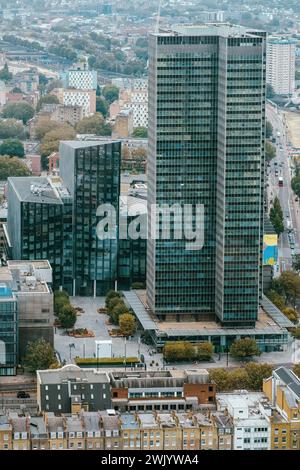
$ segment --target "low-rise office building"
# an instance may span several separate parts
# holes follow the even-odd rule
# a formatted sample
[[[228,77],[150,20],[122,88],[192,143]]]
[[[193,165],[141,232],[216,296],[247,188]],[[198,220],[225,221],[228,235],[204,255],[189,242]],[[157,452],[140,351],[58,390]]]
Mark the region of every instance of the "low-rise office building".
[[[196,410],[201,406],[210,408],[215,403],[216,389],[216,385],[209,382],[209,373],[205,370],[167,370],[169,371],[145,372],[114,372],[110,373],[111,383],[112,408],[119,411],[140,412],[147,412],[154,411],[158,412]]]

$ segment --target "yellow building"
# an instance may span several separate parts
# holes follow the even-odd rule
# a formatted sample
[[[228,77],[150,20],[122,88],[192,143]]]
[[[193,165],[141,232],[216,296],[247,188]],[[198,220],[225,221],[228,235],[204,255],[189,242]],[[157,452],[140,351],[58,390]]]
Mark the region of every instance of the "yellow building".
[[[9,421],[7,416],[0,416],[0,451],[3,450],[12,450],[13,446],[12,441],[12,426]]]
[[[272,448],[280,450],[300,450],[300,379],[290,370],[284,367],[280,367],[274,370],[272,376],[264,380],[263,387],[263,391],[267,396],[277,413],[271,418]]]
[[[8,418],[10,423],[12,427],[13,445],[13,450],[31,450],[30,431],[30,421],[29,417],[19,417],[17,413],[9,413]]]
[[[49,447],[50,450],[64,450],[68,449],[68,443],[66,433],[66,423],[64,418],[55,416],[54,413],[46,413],[44,416],[45,425],[48,433]]]
[[[214,424],[210,417],[202,414],[198,413],[193,416],[199,426],[200,432],[200,450],[218,450],[218,437],[217,428]]]

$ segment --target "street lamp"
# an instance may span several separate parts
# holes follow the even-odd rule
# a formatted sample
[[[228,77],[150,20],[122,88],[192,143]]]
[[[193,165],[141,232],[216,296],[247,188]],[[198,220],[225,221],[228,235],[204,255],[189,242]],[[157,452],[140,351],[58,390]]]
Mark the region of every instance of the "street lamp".
[[[125,336],[124,349],[124,358],[125,370],[126,372],[126,368],[127,364],[126,365],[127,359],[127,339]]]
[[[72,358],[71,349],[74,348],[75,350],[75,344],[73,343],[69,343],[70,357],[70,362],[72,362]]]

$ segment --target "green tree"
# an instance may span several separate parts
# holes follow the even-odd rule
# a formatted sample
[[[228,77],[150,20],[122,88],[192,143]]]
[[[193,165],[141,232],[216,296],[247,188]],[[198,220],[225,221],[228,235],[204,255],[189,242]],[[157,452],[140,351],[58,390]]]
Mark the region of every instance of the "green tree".
[[[105,304],[107,309],[109,304],[109,303],[112,298],[116,297],[120,299],[121,298],[121,294],[119,292],[112,290],[110,290],[106,295]]]
[[[272,136],[273,132],[273,127],[270,121],[267,120],[266,123],[266,136],[268,139]]]
[[[99,96],[97,96],[96,101],[96,112],[99,113],[104,116],[105,119],[108,116],[109,106],[107,102],[103,97]]]
[[[12,94],[21,94],[23,93],[21,89],[18,87],[14,87],[11,91]]]
[[[59,104],[59,100],[56,95],[51,94],[47,94],[40,98],[37,104],[37,111],[40,111],[42,108],[44,104]]]
[[[245,370],[248,376],[248,388],[252,390],[258,391],[262,391],[263,380],[271,376],[272,374],[272,367],[270,364],[264,363],[259,363],[259,364],[252,362],[249,363],[245,365]]]
[[[12,73],[9,72],[8,64],[6,62],[3,68],[0,72],[0,80],[7,82],[11,80],[13,76]]]
[[[22,121],[25,125],[34,115],[34,110],[32,106],[25,102],[20,102],[16,103],[9,103],[3,108],[2,115],[5,118],[13,118]]]
[[[102,94],[108,103],[112,104],[111,103],[119,99],[119,88],[113,85],[105,85],[102,90]]]
[[[57,315],[59,315],[63,307],[70,304],[69,297],[68,293],[65,291],[55,291],[54,294],[54,313]]]
[[[25,154],[24,149],[24,147],[21,141],[17,139],[5,139],[0,146],[0,155],[8,155],[12,157],[16,157],[23,158]]]
[[[146,287],[144,282],[135,282],[131,285],[131,289],[136,290],[144,290]]]
[[[268,84],[267,83],[266,92],[266,96],[268,99],[272,99],[275,95],[274,89],[273,89],[272,85]]]
[[[69,304],[68,306],[68,304],[63,307],[62,308],[58,316],[59,321],[60,323],[63,328],[68,329],[73,328],[76,322],[77,318],[76,312],[74,308]]]
[[[300,174],[297,174],[296,176],[292,178],[291,185],[294,192],[298,197],[299,199],[300,197]]]
[[[266,141],[265,146],[265,153],[267,162],[270,162],[276,155],[276,150],[274,146],[268,141]]]
[[[148,137],[148,133],[147,128],[143,127],[138,127],[134,129],[132,136],[136,138],[144,138],[144,139]]]
[[[110,127],[105,124],[105,121],[103,117],[100,113],[96,113],[96,114],[90,117],[83,118],[77,125],[76,127],[77,133],[82,134],[93,134],[101,136],[110,135],[111,131]]]
[[[195,350],[194,346],[190,343],[185,341],[177,341],[175,342],[166,342],[164,346],[163,352],[164,358],[167,362],[172,362],[191,361],[195,356]]]
[[[126,337],[131,336],[135,333],[136,329],[136,325],[135,318],[132,314],[128,313],[125,313],[119,316],[119,325],[121,333]]]
[[[114,303],[114,298],[110,303],[110,304],[112,307],[111,314],[111,318],[114,324],[118,324],[119,323],[119,319],[121,315],[129,313],[128,310],[128,309],[123,301],[119,299],[120,300],[116,303]]]
[[[20,122],[14,119],[8,119],[0,121],[0,139],[4,139],[15,138],[23,139],[25,135],[24,128],[23,124]]]
[[[293,258],[292,266],[295,271],[299,274],[300,272],[300,254],[295,254]]]
[[[31,174],[30,170],[28,168],[19,158],[15,157],[4,156],[0,156],[0,176],[1,174],[0,180],[5,181],[10,177],[30,176]]]
[[[283,212],[278,197],[274,198],[274,202],[273,206],[270,211],[270,220],[278,236],[282,233],[284,232],[284,223]]]
[[[300,339],[300,327],[295,327],[297,328],[292,328],[289,330],[293,337],[297,339]]]
[[[51,345],[43,339],[39,339],[33,342],[29,342],[26,350],[26,354],[24,360],[24,366],[31,372],[35,372],[38,370],[44,370],[49,368],[52,364],[56,362],[56,359],[54,351]]]
[[[278,279],[278,281],[282,286],[284,291],[286,304],[290,303],[295,306],[296,300],[300,298],[300,278],[298,274],[292,271],[284,271]]]
[[[210,342],[202,342],[204,343],[200,343],[197,347],[197,359],[201,361],[209,361],[212,357],[214,349],[213,344]]]
[[[246,358],[254,356],[258,356],[262,353],[261,352],[256,342],[253,338],[249,338],[248,337],[237,340],[235,340],[232,344],[230,348],[230,354],[232,357],[239,358]]]

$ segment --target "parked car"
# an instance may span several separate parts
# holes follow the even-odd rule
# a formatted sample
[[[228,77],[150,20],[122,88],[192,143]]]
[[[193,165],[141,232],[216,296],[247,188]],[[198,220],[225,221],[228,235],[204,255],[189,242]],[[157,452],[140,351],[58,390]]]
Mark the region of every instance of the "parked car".
[[[17,394],[17,398],[21,399],[30,398],[30,394],[24,391],[19,391]]]

